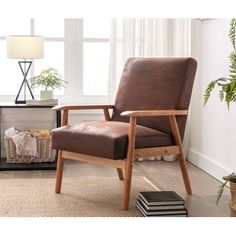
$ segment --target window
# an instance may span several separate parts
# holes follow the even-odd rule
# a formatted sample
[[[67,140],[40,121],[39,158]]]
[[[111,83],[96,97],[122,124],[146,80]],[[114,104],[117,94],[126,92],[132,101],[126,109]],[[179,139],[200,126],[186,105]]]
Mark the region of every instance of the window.
[[[97,19],[83,19],[83,35],[84,39],[83,52],[83,95],[108,95],[108,86],[109,66],[108,61],[109,63],[109,41],[111,24],[111,20]]]
[[[3,95],[17,94],[17,92],[19,88],[22,81],[22,75],[19,67],[16,60],[8,59],[6,57],[6,48],[5,37],[8,35],[26,34],[30,34],[30,23],[29,19],[17,19],[17,23],[16,25],[16,20],[7,19],[4,21],[0,20],[0,76],[0,94]]]
[[[0,84],[0,95],[16,95],[18,91],[23,78],[19,67],[16,60],[6,58],[6,46],[5,37],[8,35],[42,35],[44,38],[44,58],[40,59],[35,59],[33,63],[28,77],[38,74],[41,70],[50,67],[55,67],[68,83],[65,89],[59,90],[54,90],[54,95],[63,95],[60,99],[64,102],[77,102],[84,103],[107,102],[109,92],[108,88],[110,45],[110,36],[111,20],[97,19],[54,19],[36,18],[34,19],[22,19],[24,20],[12,19],[12,21],[0,22]],[[39,95],[40,88],[33,91],[34,95]]]
[[[43,35],[45,40],[44,41],[44,58],[40,60],[37,60],[34,65],[35,65],[34,74],[38,74],[42,69],[45,69],[45,67],[53,67],[58,70],[58,72],[64,76],[64,19],[49,19],[51,20],[44,18],[37,19],[38,18],[34,19],[34,29],[35,35]]]
[[[43,69],[49,67],[53,67],[57,69],[64,76],[64,19],[58,20],[38,19],[16,19],[9,19],[0,22],[0,64],[1,68],[0,73],[0,95],[16,95],[22,82],[23,78],[19,67],[16,59],[10,59],[6,58],[6,46],[5,37],[9,35],[40,35],[44,36],[45,40],[44,45],[44,58],[34,60],[31,70],[28,76],[37,74]],[[53,92],[57,95],[63,94],[63,90],[56,90]],[[35,89],[33,92],[35,96],[39,94],[39,89]]]
[[[83,57],[84,55],[83,62],[84,65],[83,70],[83,95],[107,95],[108,91],[108,79],[109,73],[108,69],[109,47],[108,43],[100,42],[96,43],[92,42],[85,42],[84,44],[83,51],[84,49]]]

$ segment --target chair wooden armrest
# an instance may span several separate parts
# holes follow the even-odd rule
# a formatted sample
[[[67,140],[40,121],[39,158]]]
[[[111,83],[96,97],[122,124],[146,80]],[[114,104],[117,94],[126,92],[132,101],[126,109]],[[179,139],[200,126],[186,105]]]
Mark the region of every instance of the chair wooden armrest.
[[[121,113],[121,116],[137,117],[146,116],[171,116],[186,115],[188,114],[188,110],[138,110],[134,111],[126,111]]]
[[[113,109],[114,107],[114,105],[58,105],[52,108],[55,110],[60,110],[58,111],[63,110],[61,111],[70,110],[82,110],[99,109]]]
[[[81,110],[102,109],[103,111],[105,120],[108,121],[110,120],[110,115],[108,109],[113,109],[114,107],[114,105],[59,105],[52,108],[53,109],[59,111],[63,111],[62,123],[60,124],[63,126],[68,124],[68,112],[71,110]]]
[[[180,134],[179,133],[178,127],[177,125],[175,116],[183,115],[187,115],[188,114],[188,110],[135,110],[133,111],[126,111],[121,113],[121,116],[126,116],[130,117],[129,126],[129,140],[133,140],[135,137],[136,130],[135,132],[135,130],[137,117],[142,117],[161,116],[169,116],[172,132]]]

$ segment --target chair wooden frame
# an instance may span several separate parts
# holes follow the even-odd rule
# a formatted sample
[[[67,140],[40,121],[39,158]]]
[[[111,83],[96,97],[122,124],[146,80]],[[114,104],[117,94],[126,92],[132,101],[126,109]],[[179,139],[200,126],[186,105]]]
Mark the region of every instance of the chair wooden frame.
[[[124,181],[123,189],[122,206],[123,210],[128,210],[132,176],[132,168],[134,159],[140,156],[145,157],[156,155],[170,154],[174,154],[178,155],[179,162],[185,187],[188,194],[192,194],[192,192],[188,173],[185,159],[180,135],[176,119],[176,116],[185,115],[189,114],[187,110],[142,110],[138,111],[126,111],[121,114],[121,116],[126,116],[130,117],[129,127],[128,134],[128,146],[127,155],[124,160],[113,160],[100,157],[93,156],[59,150],[58,151],[57,169],[56,178],[55,192],[60,193],[61,189],[63,170],[63,159],[68,159],[79,160],[84,162],[113,167],[117,169],[119,179]],[[144,148],[135,149],[135,143],[136,123],[137,117],[141,117],[146,116],[144,117],[153,116],[168,116],[170,121],[170,125],[175,142],[175,145],[171,146],[160,147]],[[59,111],[63,111],[62,122],[61,126],[67,125],[68,121],[68,114],[69,110],[79,110],[98,109],[102,109],[104,114],[105,120],[109,122],[110,118],[109,109],[113,109],[115,107],[112,105],[91,105],[81,106],[73,105],[69,106],[65,105],[66,106],[57,106],[52,108]]]

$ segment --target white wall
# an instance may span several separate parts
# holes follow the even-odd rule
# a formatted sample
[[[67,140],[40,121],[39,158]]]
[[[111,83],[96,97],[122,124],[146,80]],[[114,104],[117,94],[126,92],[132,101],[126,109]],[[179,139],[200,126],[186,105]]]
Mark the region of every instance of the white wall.
[[[198,71],[192,99],[191,110],[190,133],[190,139],[189,160],[213,176],[222,181],[222,176],[236,170],[236,104],[232,104],[230,110],[228,111],[225,103],[221,103],[218,98],[218,93],[214,92],[210,98],[206,106],[203,109],[203,95],[207,85],[211,81],[221,77],[228,77],[229,56],[232,49],[228,34],[230,19],[206,19],[202,20],[198,20],[193,23],[195,27],[193,30],[193,55],[198,59]]]

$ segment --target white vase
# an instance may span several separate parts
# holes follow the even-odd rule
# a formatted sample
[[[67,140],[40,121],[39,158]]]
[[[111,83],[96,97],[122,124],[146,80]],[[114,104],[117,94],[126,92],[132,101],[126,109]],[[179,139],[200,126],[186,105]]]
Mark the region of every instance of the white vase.
[[[41,90],[40,93],[40,98],[41,100],[48,99],[53,99],[53,90]]]

